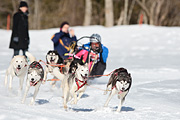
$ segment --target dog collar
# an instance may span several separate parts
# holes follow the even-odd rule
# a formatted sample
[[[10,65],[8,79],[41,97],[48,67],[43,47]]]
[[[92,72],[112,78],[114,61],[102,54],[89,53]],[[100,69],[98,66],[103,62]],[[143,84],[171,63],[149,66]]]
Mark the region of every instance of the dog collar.
[[[40,80],[31,85],[32,86],[36,86],[39,81],[43,81],[43,79],[40,79]]]

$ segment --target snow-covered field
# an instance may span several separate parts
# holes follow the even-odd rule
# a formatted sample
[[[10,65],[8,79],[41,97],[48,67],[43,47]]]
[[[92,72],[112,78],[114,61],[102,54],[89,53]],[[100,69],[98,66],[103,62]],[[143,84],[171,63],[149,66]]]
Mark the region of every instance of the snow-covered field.
[[[0,120],[29,120],[33,119],[42,120],[60,120],[58,119],[67,120],[73,119],[84,120],[120,120],[124,119],[131,120],[180,120],[180,42],[180,27],[159,27],[144,25],[143,26],[135,25],[133,26],[118,26],[110,28],[106,28],[101,26],[77,27],[73,27],[78,38],[85,36],[89,36],[93,33],[99,33],[102,37],[102,43],[109,48],[109,55],[105,74],[109,73],[115,69],[121,67],[126,67],[131,74],[133,79],[133,84],[120,113],[115,112],[119,101],[115,95],[110,102],[109,107],[105,108],[103,106],[107,98],[107,95],[103,95],[103,91],[93,88],[105,89],[109,77],[102,77],[91,82],[91,86],[89,86],[77,105],[68,104],[70,110],[66,111],[63,109],[61,88],[59,88],[60,84],[58,81],[57,88],[52,89],[48,82],[40,87],[40,90],[37,96],[35,105],[33,106],[29,105],[31,99],[33,94],[34,88],[31,88],[27,98],[25,104],[21,104],[21,101],[24,89],[22,95],[18,95],[18,88],[19,82],[16,77],[13,81],[13,87],[11,91],[4,87],[4,82],[5,72],[9,64],[12,57],[13,51],[9,49],[8,50],[11,33],[12,31],[0,30]],[[60,30],[56,27],[55,29],[39,30],[30,30],[30,47],[29,51],[37,58],[37,60],[41,59],[45,61],[45,56],[48,51],[49,50],[53,49],[53,45],[50,39],[53,34]],[[82,40],[82,42],[86,42],[89,40]],[[52,77],[50,74],[48,78]]]

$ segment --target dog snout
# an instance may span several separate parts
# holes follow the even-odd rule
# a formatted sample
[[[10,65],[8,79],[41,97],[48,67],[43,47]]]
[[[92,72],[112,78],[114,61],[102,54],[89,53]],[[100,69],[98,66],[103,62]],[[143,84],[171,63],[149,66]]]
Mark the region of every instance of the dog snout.
[[[123,90],[125,90],[124,86],[122,89]]]
[[[34,78],[31,78],[31,81],[34,81]]]
[[[20,68],[20,65],[17,66]]]
[[[88,74],[85,74],[86,78]]]

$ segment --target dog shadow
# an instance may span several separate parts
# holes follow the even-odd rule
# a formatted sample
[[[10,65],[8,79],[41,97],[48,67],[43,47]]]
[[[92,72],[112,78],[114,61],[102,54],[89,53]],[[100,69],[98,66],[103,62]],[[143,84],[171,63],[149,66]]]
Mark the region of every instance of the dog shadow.
[[[78,112],[91,112],[95,110],[93,109],[81,108],[69,108],[73,111]]]
[[[37,99],[35,102],[40,105],[46,104],[50,102],[49,101],[44,99]]]
[[[82,98],[86,98],[90,96],[88,94],[84,94],[80,97]]]
[[[135,109],[131,107],[128,107],[122,106],[121,111],[127,112],[130,111],[135,111]],[[116,107],[111,108],[114,110],[112,111],[116,111],[118,107],[117,105]]]

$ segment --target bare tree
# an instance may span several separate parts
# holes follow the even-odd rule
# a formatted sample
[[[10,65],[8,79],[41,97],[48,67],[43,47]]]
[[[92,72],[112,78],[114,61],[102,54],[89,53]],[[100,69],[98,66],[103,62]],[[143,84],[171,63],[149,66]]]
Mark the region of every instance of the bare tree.
[[[124,3],[124,8],[125,9],[121,10],[119,19],[118,20],[117,26],[118,25],[123,25],[121,24],[127,25],[131,22],[130,21],[132,14],[135,3],[135,0],[132,0],[131,4],[130,5],[129,0],[125,0]],[[131,7],[128,7],[129,6]]]
[[[83,25],[86,26],[90,25],[91,23],[92,9],[92,1],[90,0],[85,0],[85,14],[84,21]]]
[[[124,14],[123,24],[126,25],[127,25],[128,19],[127,21],[128,8],[128,2],[130,1],[126,0],[125,0],[124,5],[124,12],[123,16]]]
[[[122,25],[123,23],[124,16],[124,12],[125,11],[121,10],[120,16],[118,20],[117,25]]]
[[[110,27],[114,25],[114,21],[113,8],[113,0],[105,0],[105,18],[106,22],[105,20],[105,26]]]
[[[141,6],[145,13],[148,19],[149,23],[149,24],[154,25],[162,25],[162,21],[164,21],[167,16],[169,12],[169,7],[170,3],[169,0],[156,0],[146,1],[148,0],[144,1],[146,0],[140,1],[141,0],[136,0],[137,3]]]
[[[40,0],[34,0],[34,17],[33,28],[36,29],[40,29],[40,23],[41,25],[40,20]]]

